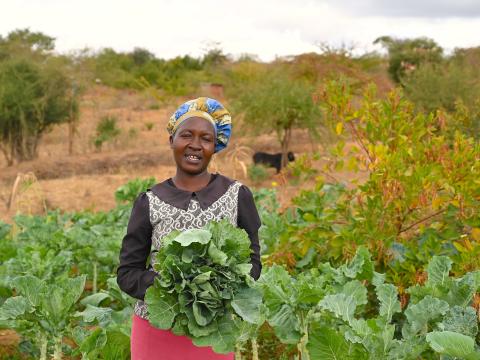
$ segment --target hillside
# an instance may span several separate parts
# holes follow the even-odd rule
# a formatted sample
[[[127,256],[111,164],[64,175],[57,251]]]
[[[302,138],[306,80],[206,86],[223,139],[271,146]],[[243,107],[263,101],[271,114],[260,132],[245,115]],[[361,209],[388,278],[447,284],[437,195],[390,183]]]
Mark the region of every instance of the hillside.
[[[158,181],[173,175],[175,170],[168,143],[168,135],[165,129],[168,118],[174,110],[174,105],[167,105],[159,108],[156,101],[143,93],[129,90],[117,90],[102,86],[95,86],[82,96],[77,133],[74,139],[74,153],[68,156],[68,125],[57,126],[44,136],[39,148],[39,155],[37,159],[7,167],[3,157],[0,161],[0,219],[9,222],[16,212],[35,214],[45,213],[45,209],[67,211],[93,210],[95,211],[111,209],[115,205],[114,194],[115,189],[133,178],[154,176]],[[279,186],[279,192],[284,205],[296,192],[298,186],[289,184],[283,175],[275,175],[274,169],[268,169],[272,177],[262,183],[253,183],[246,175],[236,159],[248,166],[251,162],[251,154],[256,151],[279,152],[279,146],[273,133],[257,136],[245,133],[238,122],[234,124],[234,131],[229,149],[217,155],[211,167],[211,171],[219,171],[227,176],[237,179],[250,186],[262,186],[271,187],[274,180]],[[97,122],[106,115],[114,116],[121,131],[117,139],[103,145],[101,152],[97,151],[93,145]],[[291,150],[299,155],[323,148],[318,143],[312,142],[305,131],[296,131],[293,138]],[[34,173],[22,186],[16,186],[10,210],[7,206],[11,199],[17,175]],[[343,179],[348,179],[349,175],[344,173]],[[185,100],[178,98],[178,104]],[[308,186],[309,182],[301,185]]]

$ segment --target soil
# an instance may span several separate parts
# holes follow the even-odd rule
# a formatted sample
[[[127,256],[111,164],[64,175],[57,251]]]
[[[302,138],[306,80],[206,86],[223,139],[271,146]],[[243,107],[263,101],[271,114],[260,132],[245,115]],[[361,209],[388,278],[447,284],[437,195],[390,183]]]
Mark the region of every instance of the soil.
[[[15,331],[7,329],[0,329],[0,359],[8,358],[8,357],[18,353],[17,351],[20,340],[20,337]]]

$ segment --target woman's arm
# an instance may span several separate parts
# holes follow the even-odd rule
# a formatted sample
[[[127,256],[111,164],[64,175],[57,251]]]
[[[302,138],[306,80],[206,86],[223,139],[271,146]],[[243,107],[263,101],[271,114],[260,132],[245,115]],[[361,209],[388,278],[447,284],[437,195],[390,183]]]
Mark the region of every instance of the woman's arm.
[[[242,185],[239,190],[238,199],[238,213],[237,226],[245,230],[250,238],[251,243],[250,247],[252,251],[251,256],[251,260],[252,266],[251,275],[256,281],[260,276],[262,267],[260,257],[260,248],[258,235],[258,231],[261,225],[260,218],[257,211],[251,191],[246,186]]]
[[[117,272],[117,282],[121,290],[135,298],[143,300],[147,288],[152,285],[156,273],[146,268],[146,264],[151,250],[151,242],[152,228],[149,217],[149,204],[147,194],[141,193],[134,203],[131,215],[129,221],[126,235],[124,236],[120,253],[120,263]]]

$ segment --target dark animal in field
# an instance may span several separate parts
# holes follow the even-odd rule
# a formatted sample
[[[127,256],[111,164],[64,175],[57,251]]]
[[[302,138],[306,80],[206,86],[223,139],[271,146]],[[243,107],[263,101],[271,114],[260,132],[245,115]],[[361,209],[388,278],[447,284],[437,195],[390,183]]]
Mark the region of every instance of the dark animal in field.
[[[270,167],[274,167],[277,171],[277,173],[279,173],[281,169],[282,157],[282,153],[268,154],[270,153],[260,152],[256,152],[253,156],[253,160],[255,164],[262,164],[266,165]],[[289,162],[294,161],[295,159],[293,152],[288,152],[287,156]]]

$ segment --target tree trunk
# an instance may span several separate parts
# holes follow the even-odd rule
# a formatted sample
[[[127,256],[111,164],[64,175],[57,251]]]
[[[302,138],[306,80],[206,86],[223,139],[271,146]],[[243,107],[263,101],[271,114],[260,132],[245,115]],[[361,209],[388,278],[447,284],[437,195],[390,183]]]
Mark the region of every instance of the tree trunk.
[[[38,145],[40,141],[41,135],[38,133],[32,134],[28,134],[28,132],[24,132],[20,138],[15,139],[14,146],[14,154],[15,158],[18,162],[30,160],[37,158],[37,151]]]
[[[7,166],[12,166],[13,164],[13,156],[11,153],[10,155],[7,147],[9,146],[7,145],[0,145],[0,149],[2,152],[7,163]]]
[[[73,155],[74,136],[75,136],[76,130],[76,122],[72,117],[73,116],[71,113],[71,118],[70,118],[68,126],[68,153],[69,155]]]
[[[281,145],[282,155],[281,164],[282,168],[286,166],[288,163],[288,152],[289,146],[291,139],[292,129],[293,128],[289,127],[284,129],[283,137],[281,141]]]

